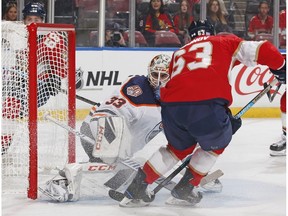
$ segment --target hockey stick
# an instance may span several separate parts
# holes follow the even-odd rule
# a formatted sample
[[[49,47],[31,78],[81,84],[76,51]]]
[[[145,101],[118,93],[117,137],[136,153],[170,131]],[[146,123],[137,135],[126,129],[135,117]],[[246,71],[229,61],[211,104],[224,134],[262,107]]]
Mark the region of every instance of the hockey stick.
[[[95,105],[99,107],[100,105],[100,103],[96,102],[93,101],[88,99],[76,94],[76,99],[80,100],[94,106]],[[67,95],[68,94],[67,91],[68,90],[60,89],[60,92]]]
[[[272,87],[278,83],[278,80],[275,78],[270,84],[266,84],[268,85],[257,95],[250,101],[249,101],[247,105],[244,106],[234,117],[234,118],[238,119],[250,109],[254,104],[268,92],[269,92]]]
[[[154,191],[151,191],[151,195],[153,196],[157,193],[168,183],[183,169],[188,165],[191,159],[192,155],[188,155],[182,164],[176,169],[168,176],[159,184],[152,190]]]
[[[270,91],[267,92],[267,95],[270,102],[272,102],[277,94],[282,84],[280,83],[276,88],[273,94],[271,95]],[[264,89],[269,85],[265,82],[264,85]]]

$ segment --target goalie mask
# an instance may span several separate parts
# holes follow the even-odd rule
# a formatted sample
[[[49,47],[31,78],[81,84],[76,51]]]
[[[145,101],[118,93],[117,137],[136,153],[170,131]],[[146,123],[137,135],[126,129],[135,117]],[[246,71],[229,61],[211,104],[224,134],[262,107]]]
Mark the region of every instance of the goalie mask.
[[[200,20],[196,21],[193,21],[190,25],[188,29],[191,40],[199,36],[206,35],[215,35],[215,31],[214,27],[209,21],[205,20]]]
[[[161,85],[165,85],[168,81],[170,76],[169,75],[169,67],[171,59],[171,57],[167,55],[163,54],[162,54],[155,56],[151,61],[148,66],[148,79],[152,87],[153,86],[155,88]]]

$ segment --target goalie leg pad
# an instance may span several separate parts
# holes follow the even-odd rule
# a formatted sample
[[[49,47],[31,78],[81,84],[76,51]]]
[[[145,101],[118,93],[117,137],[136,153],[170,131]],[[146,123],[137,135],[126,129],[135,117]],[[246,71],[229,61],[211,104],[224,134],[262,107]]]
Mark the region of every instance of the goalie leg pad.
[[[116,190],[127,182],[133,174],[134,170],[130,169],[124,169],[120,170],[111,178],[106,182],[105,181],[104,185],[112,189]]]
[[[121,143],[123,134],[124,122],[123,118],[119,116],[110,116],[108,117],[99,117],[97,123],[98,123],[97,128],[96,142],[93,151],[92,155],[97,158],[99,158],[104,162],[110,164],[115,163],[119,156],[122,157],[120,151],[121,153]],[[94,132],[93,130],[92,133]]]
[[[95,146],[91,143],[90,143],[83,139],[80,139],[81,143],[81,144],[89,158],[89,162],[101,162],[103,161],[99,158],[95,158],[92,154],[94,147]],[[94,139],[93,135],[92,134],[91,129],[88,123],[87,122],[83,122],[81,126],[80,131],[81,133],[86,135],[88,137],[92,139]]]

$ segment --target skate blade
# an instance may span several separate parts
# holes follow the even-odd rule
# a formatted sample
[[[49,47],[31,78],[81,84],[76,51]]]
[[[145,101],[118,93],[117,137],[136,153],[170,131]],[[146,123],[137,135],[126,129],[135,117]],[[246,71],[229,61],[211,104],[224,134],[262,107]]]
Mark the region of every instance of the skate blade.
[[[206,192],[217,193],[218,193],[222,192],[223,186],[221,182],[217,179],[213,181],[206,184],[202,186],[201,187],[202,190]]]
[[[286,150],[282,151],[270,151],[270,156],[274,157],[277,156],[286,156]]]
[[[178,199],[172,196],[170,196],[165,202],[165,204],[169,205],[180,206],[194,206],[199,202],[192,203],[185,200]]]
[[[126,197],[125,196],[119,204],[120,207],[131,208],[140,207],[144,207],[149,205],[151,203],[147,203],[142,200],[130,199]]]

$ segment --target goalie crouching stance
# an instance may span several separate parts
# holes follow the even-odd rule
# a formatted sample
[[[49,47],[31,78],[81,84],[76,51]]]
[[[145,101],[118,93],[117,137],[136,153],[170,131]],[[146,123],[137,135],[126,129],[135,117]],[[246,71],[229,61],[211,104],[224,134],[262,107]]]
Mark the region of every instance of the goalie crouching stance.
[[[102,162],[111,164],[128,157],[132,157],[134,153],[140,150],[160,132],[162,131],[160,102],[155,97],[155,90],[159,83],[166,83],[169,78],[168,71],[171,58],[169,56],[161,54],[154,57],[148,65],[148,76],[138,75],[128,78],[128,80],[105,101],[98,107],[94,106],[82,124],[80,132],[96,141],[92,143],[87,142],[81,138],[81,143],[85,151],[89,157],[89,162]]]

